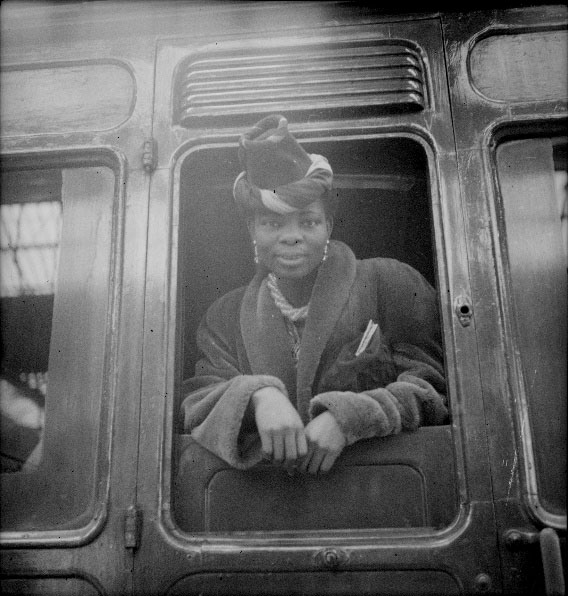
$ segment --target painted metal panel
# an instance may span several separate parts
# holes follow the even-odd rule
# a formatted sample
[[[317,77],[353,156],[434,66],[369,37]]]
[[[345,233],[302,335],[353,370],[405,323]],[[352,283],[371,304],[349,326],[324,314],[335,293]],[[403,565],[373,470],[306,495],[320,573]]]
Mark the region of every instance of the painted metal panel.
[[[51,420],[63,462],[75,460],[77,472],[66,481],[54,465],[43,477],[44,484],[37,486],[37,474],[15,475],[28,480],[10,494],[29,502],[32,496],[47,501],[48,491],[61,492],[59,519],[75,513],[65,506],[76,492],[89,492],[91,486],[81,486],[80,479],[89,475],[95,479],[95,494],[85,515],[55,529],[48,529],[54,517],[27,512],[28,531],[11,531],[5,523],[1,534],[3,579],[84,578],[103,594],[132,594],[132,565],[134,549],[125,547],[125,513],[136,501],[136,461],[139,442],[140,383],[143,345],[144,294],[147,242],[149,174],[142,167],[143,142],[151,136],[155,49],[154,38],[147,29],[132,31],[148,14],[139,5],[77,3],[46,7],[2,7],[2,72],[22,71],[22,78],[38,69],[51,94],[30,99],[35,111],[27,115],[31,122],[22,122],[20,112],[9,134],[5,134],[6,120],[2,117],[2,161],[22,159],[30,169],[53,162],[69,164],[101,162],[115,170],[116,178],[110,207],[113,232],[99,253],[111,255],[110,290],[104,297],[92,295],[97,301],[93,311],[109,306],[104,322],[96,324],[86,301],[76,306],[68,301],[69,312],[60,312],[61,341],[68,353],[74,353],[80,366],[67,366],[63,373],[71,382]],[[93,421],[89,408],[82,414],[79,402],[92,397],[98,386],[91,380],[100,370],[99,362],[91,364],[88,346],[83,359],[82,347],[93,336],[106,336],[101,416]],[[85,214],[74,233],[80,237],[87,226],[105,228],[105,219]],[[81,459],[73,449],[95,433],[97,442],[88,449],[91,459]],[[82,312],[89,331],[82,334],[80,328],[73,329],[74,316]],[[85,266],[84,277],[93,276],[92,285],[103,270],[93,258],[94,271]],[[75,283],[71,289],[79,301],[90,285]],[[73,593],[90,592],[85,582],[70,586]],[[64,593],[66,582],[51,582],[53,593]],[[82,383],[77,372],[88,370],[90,387]],[[59,84],[46,80],[46,70],[52,69]],[[78,189],[77,200],[88,199],[85,189]],[[46,110],[41,105],[41,101],[57,102]],[[93,209],[101,208],[100,201],[92,197]],[[2,488],[11,491],[2,475]],[[42,594],[49,586],[37,584]],[[163,2],[156,9],[163,16]],[[85,429],[82,423],[95,426]],[[94,66],[97,74],[89,74]],[[1,90],[4,105],[4,84]]]
[[[175,513],[178,524],[186,532],[211,532],[301,530],[413,527],[446,527],[457,516],[457,499],[450,427],[424,427],[417,432],[361,442],[345,451],[329,474],[316,478],[298,474],[292,476],[271,466],[260,466],[246,473],[229,468],[227,464],[197,444],[187,435],[178,437],[177,451],[181,453],[180,472],[175,481]]]
[[[371,571],[323,573],[319,572],[287,574],[283,573],[232,573],[200,574],[184,578],[167,591],[168,596],[207,596],[211,595],[252,596],[265,596],[269,594],[274,596],[309,595],[350,596],[357,594],[365,596],[407,596],[411,595],[432,596],[458,595],[463,593],[456,579],[446,572],[425,570],[421,571],[411,570],[400,571],[387,570],[383,571]]]
[[[18,595],[31,596],[40,594],[43,596],[76,596],[80,594],[82,596],[98,596],[104,593],[99,586],[95,587],[95,585],[84,579],[73,577],[45,577],[41,578],[27,577],[18,578],[2,579],[2,592],[5,596]]]
[[[500,34],[493,34],[478,41],[472,49],[469,58],[469,66],[472,84],[482,95],[491,100],[513,102],[524,102],[565,98],[568,85],[568,32],[564,30]]]
[[[479,422],[487,428],[487,451],[491,464],[492,488],[504,593],[544,593],[539,550],[528,545],[513,549],[504,538],[512,527],[538,537],[539,525],[551,523],[565,529],[566,519],[526,507],[526,476],[523,472],[523,452],[528,446],[519,442],[517,432],[528,422],[519,406],[518,382],[514,368],[515,352],[510,323],[513,319],[507,295],[507,272],[502,252],[506,249],[502,212],[499,208],[499,180],[495,158],[496,147],[505,139],[556,134],[565,126],[567,98],[565,89],[554,98],[545,99],[546,90],[542,91],[538,101],[530,100],[530,93],[535,93],[534,86],[529,91],[529,102],[516,101],[523,76],[503,80],[503,99],[497,102],[481,94],[472,81],[470,54],[480,40],[492,35],[508,35],[511,40],[527,39],[529,55],[534,49],[534,36],[523,36],[528,32],[556,32],[566,27],[567,7],[558,5],[488,13],[475,12],[454,19],[449,15],[443,19],[453,124],[455,132],[460,188],[464,209],[464,219],[472,289],[472,298],[478,341],[485,420]],[[542,61],[541,68],[554,76],[557,59],[552,58],[550,63]],[[547,463],[551,474],[558,463],[558,459],[549,459]],[[520,50],[513,60],[523,63]],[[488,73],[493,69],[493,63],[488,63]],[[547,416],[555,416],[552,412],[540,413]],[[505,54],[505,62],[513,57]]]
[[[50,63],[40,66],[6,67],[0,74],[2,97],[0,108],[3,136],[72,132],[110,129],[125,122],[132,112],[136,93],[134,78],[126,65],[118,62],[80,62],[76,63]]]

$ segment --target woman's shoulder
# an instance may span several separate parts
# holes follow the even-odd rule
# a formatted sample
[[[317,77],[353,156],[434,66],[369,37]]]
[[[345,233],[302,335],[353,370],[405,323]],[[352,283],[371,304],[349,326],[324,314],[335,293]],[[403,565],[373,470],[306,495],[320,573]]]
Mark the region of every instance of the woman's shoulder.
[[[216,299],[209,307],[207,313],[208,316],[224,313],[231,313],[240,310],[241,303],[247,286],[241,286],[230,291]]]
[[[225,335],[234,333],[237,328],[240,318],[240,309],[246,285],[232,290],[218,298],[209,306],[201,322],[201,327],[206,328],[213,332]]]
[[[417,269],[406,263],[393,258],[379,257],[357,260],[359,279],[377,288],[381,288],[381,292],[404,296],[408,294],[415,296],[419,294],[430,294],[434,292],[434,289],[424,276]]]
[[[360,271],[380,276],[389,276],[394,274],[406,277],[414,277],[419,278],[423,277],[417,270],[410,265],[406,263],[393,258],[381,257],[374,257],[356,261]]]

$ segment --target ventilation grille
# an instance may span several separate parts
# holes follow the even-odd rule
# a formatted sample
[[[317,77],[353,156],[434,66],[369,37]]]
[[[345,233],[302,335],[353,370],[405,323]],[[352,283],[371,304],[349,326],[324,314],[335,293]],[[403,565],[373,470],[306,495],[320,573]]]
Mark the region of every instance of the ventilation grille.
[[[305,120],[319,114],[351,117],[353,110],[362,115],[416,111],[426,108],[426,97],[424,67],[417,50],[408,44],[387,40],[383,41],[286,47],[260,51],[248,50],[242,53],[214,51],[196,55],[180,69],[177,84],[177,104],[176,123],[187,127],[198,126],[204,121],[244,117],[248,119],[279,112],[295,116],[296,120]]]

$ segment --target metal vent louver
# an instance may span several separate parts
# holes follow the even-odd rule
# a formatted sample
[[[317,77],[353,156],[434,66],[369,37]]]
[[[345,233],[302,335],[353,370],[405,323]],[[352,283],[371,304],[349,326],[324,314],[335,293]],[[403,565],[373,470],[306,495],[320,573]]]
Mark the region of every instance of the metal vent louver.
[[[350,115],[354,109],[360,114],[367,115],[424,110],[427,101],[424,67],[417,49],[403,41],[377,40],[371,41],[270,48],[260,50],[250,49],[238,51],[213,51],[199,53],[193,56],[180,68],[177,83],[177,104],[176,123],[189,127],[224,118],[255,117],[277,112],[292,114],[299,120],[323,113],[339,117]]]

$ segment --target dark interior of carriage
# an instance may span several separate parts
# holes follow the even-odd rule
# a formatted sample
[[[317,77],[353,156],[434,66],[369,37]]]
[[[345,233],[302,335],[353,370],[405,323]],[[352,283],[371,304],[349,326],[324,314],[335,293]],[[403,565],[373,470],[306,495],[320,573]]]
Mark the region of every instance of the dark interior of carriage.
[[[290,477],[282,471],[263,464],[248,472],[234,470],[182,433],[179,411],[181,392],[177,391],[177,429],[174,480],[174,517],[181,528],[187,532],[400,527],[444,527],[457,515],[457,487],[450,427],[433,427],[402,435],[359,442],[346,450],[330,474],[323,478]],[[417,141],[401,137],[364,139],[343,138],[303,143],[308,152],[326,155],[334,171],[334,190],[341,198],[331,237],[349,244],[359,259],[377,256],[397,258],[417,268],[435,287],[436,281],[432,241],[431,192],[426,153]],[[232,199],[232,185],[240,170],[234,145],[194,150],[187,156],[180,170],[179,293],[182,317],[179,327],[178,382],[193,375],[196,360],[195,331],[209,304],[229,290],[248,283],[254,273],[253,256],[245,223],[239,218]]]
[[[417,142],[403,138],[324,141],[303,144],[308,152],[324,154],[334,170],[334,190],[341,198],[335,218],[332,237],[348,244],[359,259],[380,256],[398,259],[414,266],[435,286],[427,162],[425,152]],[[247,284],[254,274],[253,255],[245,222],[239,217],[232,199],[232,185],[240,171],[235,148],[201,149],[188,157],[182,168],[180,184],[180,274],[183,316],[183,378],[192,376],[195,364],[195,330],[206,309],[214,300],[233,288]]]

